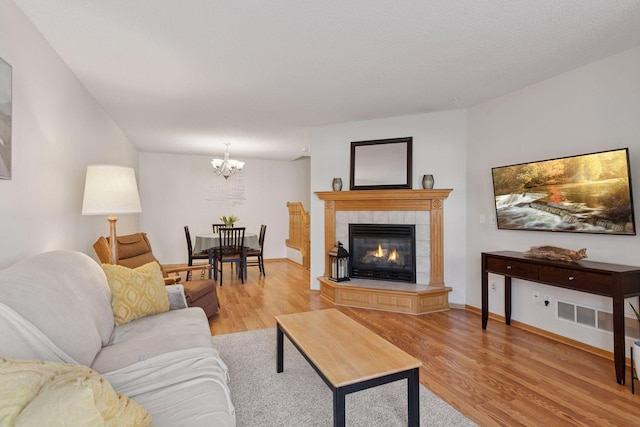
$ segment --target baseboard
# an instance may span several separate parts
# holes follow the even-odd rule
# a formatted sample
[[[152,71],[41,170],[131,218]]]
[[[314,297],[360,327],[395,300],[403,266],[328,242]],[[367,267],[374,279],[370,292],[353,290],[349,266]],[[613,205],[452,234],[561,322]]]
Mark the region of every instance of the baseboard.
[[[286,262],[299,267],[302,268],[304,268],[303,264],[299,263],[288,258],[276,258],[278,259],[273,259],[273,260],[281,262]],[[265,262],[267,261],[266,259]]]
[[[552,340],[558,342],[571,346],[596,355],[612,361],[614,360],[613,352],[608,351],[559,335],[518,321],[511,319],[511,326],[515,327]],[[505,318],[506,317],[489,312],[489,318],[491,319],[503,323],[505,322]],[[482,312],[479,308],[472,306],[466,305],[465,309],[481,316]],[[626,357],[626,364],[630,367],[630,359]]]

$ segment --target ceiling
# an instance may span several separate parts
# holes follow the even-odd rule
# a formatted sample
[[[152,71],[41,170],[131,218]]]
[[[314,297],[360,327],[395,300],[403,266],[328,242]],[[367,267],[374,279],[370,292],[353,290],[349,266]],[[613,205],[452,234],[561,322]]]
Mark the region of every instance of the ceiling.
[[[137,148],[145,152],[221,155],[225,142],[230,143],[231,157],[290,160],[309,154],[308,128],[328,124],[466,108],[640,44],[640,0],[401,0],[226,0],[14,0]]]

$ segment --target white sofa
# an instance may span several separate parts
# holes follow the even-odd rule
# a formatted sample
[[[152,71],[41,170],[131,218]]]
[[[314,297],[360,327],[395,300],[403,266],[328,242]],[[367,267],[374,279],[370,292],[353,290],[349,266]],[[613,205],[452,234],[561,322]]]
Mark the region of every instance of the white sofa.
[[[100,265],[88,256],[79,252],[56,251],[41,254],[21,261],[0,271],[0,358],[17,359],[32,359],[87,366],[96,371],[110,383],[114,390],[131,398],[143,406],[150,415],[155,426],[235,426],[235,415],[227,383],[227,368],[212,345],[207,317],[200,308],[173,309],[163,313],[137,319],[115,327],[110,292],[106,277]]]

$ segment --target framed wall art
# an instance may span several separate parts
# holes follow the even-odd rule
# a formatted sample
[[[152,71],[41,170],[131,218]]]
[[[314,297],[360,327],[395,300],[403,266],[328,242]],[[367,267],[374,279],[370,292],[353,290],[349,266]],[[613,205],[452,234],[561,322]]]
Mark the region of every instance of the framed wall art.
[[[492,168],[495,204],[498,229],[605,234],[636,235],[629,149],[621,148],[612,150]]]
[[[12,67],[0,57],[0,179],[11,179],[12,142],[11,138],[12,132]]]

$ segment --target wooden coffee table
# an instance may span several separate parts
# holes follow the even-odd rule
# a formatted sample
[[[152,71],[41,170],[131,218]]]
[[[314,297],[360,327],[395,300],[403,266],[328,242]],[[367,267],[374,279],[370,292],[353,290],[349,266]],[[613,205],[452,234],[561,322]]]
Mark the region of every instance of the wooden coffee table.
[[[420,426],[419,407],[419,369],[421,362],[335,309],[323,310],[276,316],[277,326],[277,373],[283,372],[283,338],[285,334],[312,366],[333,392],[333,412],[334,426],[345,426],[345,396],[350,393],[407,378],[408,402],[408,426]]]

